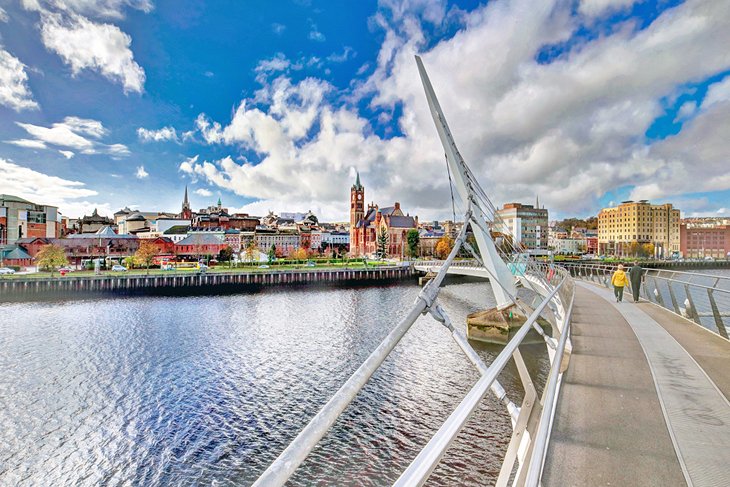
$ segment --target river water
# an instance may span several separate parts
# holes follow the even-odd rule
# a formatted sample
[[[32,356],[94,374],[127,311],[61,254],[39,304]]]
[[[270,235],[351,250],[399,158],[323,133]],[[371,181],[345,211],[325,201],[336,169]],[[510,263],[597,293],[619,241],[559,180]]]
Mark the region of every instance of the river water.
[[[420,288],[411,284],[385,286],[349,288],[272,288],[256,293],[221,296],[179,297],[148,297],[0,304],[0,485],[250,485],[396,324],[414,301]],[[443,327],[428,316],[420,318],[391,356],[294,476],[290,485],[387,485],[396,479],[479,377]],[[485,485],[495,480],[512,430],[505,409],[490,395],[484,400],[429,481],[429,485]],[[463,327],[467,313],[491,305],[489,283],[454,280],[442,291],[441,302],[456,325]],[[548,366],[544,345],[523,346],[525,358],[540,384],[544,382]],[[523,393],[512,363],[499,378],[513,400],[519,403]],[[502,347],[474,344],[484,360],[490,363]]]

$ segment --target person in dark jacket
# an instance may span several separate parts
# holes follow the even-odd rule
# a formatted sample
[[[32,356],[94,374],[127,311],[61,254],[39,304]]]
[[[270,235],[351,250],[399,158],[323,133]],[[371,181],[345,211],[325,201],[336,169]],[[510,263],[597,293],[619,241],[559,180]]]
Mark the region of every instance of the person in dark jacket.
[[[637,264],[635,261],[629,271],[629,275],[631,286],[634,303],[639,301],[639,294],[643,276],[644,274],[644,269]]]

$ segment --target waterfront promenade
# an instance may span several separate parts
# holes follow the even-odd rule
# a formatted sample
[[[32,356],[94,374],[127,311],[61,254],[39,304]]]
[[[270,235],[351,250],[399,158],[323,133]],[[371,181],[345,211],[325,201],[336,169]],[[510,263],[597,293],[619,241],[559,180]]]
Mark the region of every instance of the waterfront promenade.
[[[679,485],[712,486],[730,485],[730,379],[727,374],[730,357],[730,342],[690,321],[646,301],[637,304],[626,302],[616,303],[608,288],[578,281],[572,327],[573,348],[569,367],[565,373],[543,474],[543,486],[619,485]]]

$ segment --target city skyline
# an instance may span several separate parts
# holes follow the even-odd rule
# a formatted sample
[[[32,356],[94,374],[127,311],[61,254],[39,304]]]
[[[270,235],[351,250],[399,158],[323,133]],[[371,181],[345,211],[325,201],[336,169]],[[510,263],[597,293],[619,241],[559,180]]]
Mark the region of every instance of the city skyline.
[[[388,2],[348,5],[347,16],[336,3],[297,0],[281,10],[259,5],[218,6],[195,3],[105,0],[69,3],[27,0],[0,4],[0,81],[8,88],[0,97],[0,192],[59,207],[64,216],[79,217],[96,209],[108,215],[126,206],[161,211],[177,210],[184,186],[189,184],[192,207],[206,207],[221,197],[232,210],[259,215],[272,211],[312,211],[329,221],[347,221],[347,198],[357,168],[374,201],[399,201],[424,220],[449,218],[450,200],[444,161],[419,85],[413,55],[422,54],[463,154],[497,203],[541,201],[556,218],[595,215],[599,209],[630,198],[673,203],[687,215],[730,215],[730,187],[723,141],[730,137],[730,60],[725,53],[730,7],[722,2],[608,2],[585,0],[572,7],[562,2],[542,2],[539,9],[524,1],[478,2]]]

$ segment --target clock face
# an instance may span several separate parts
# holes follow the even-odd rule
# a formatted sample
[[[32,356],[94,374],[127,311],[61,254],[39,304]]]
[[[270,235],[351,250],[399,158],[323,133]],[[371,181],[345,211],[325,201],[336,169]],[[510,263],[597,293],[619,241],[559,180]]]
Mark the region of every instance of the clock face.
[[[357,197],[358,200],[361,200],[362,198],[362,194],[358,194]]]

